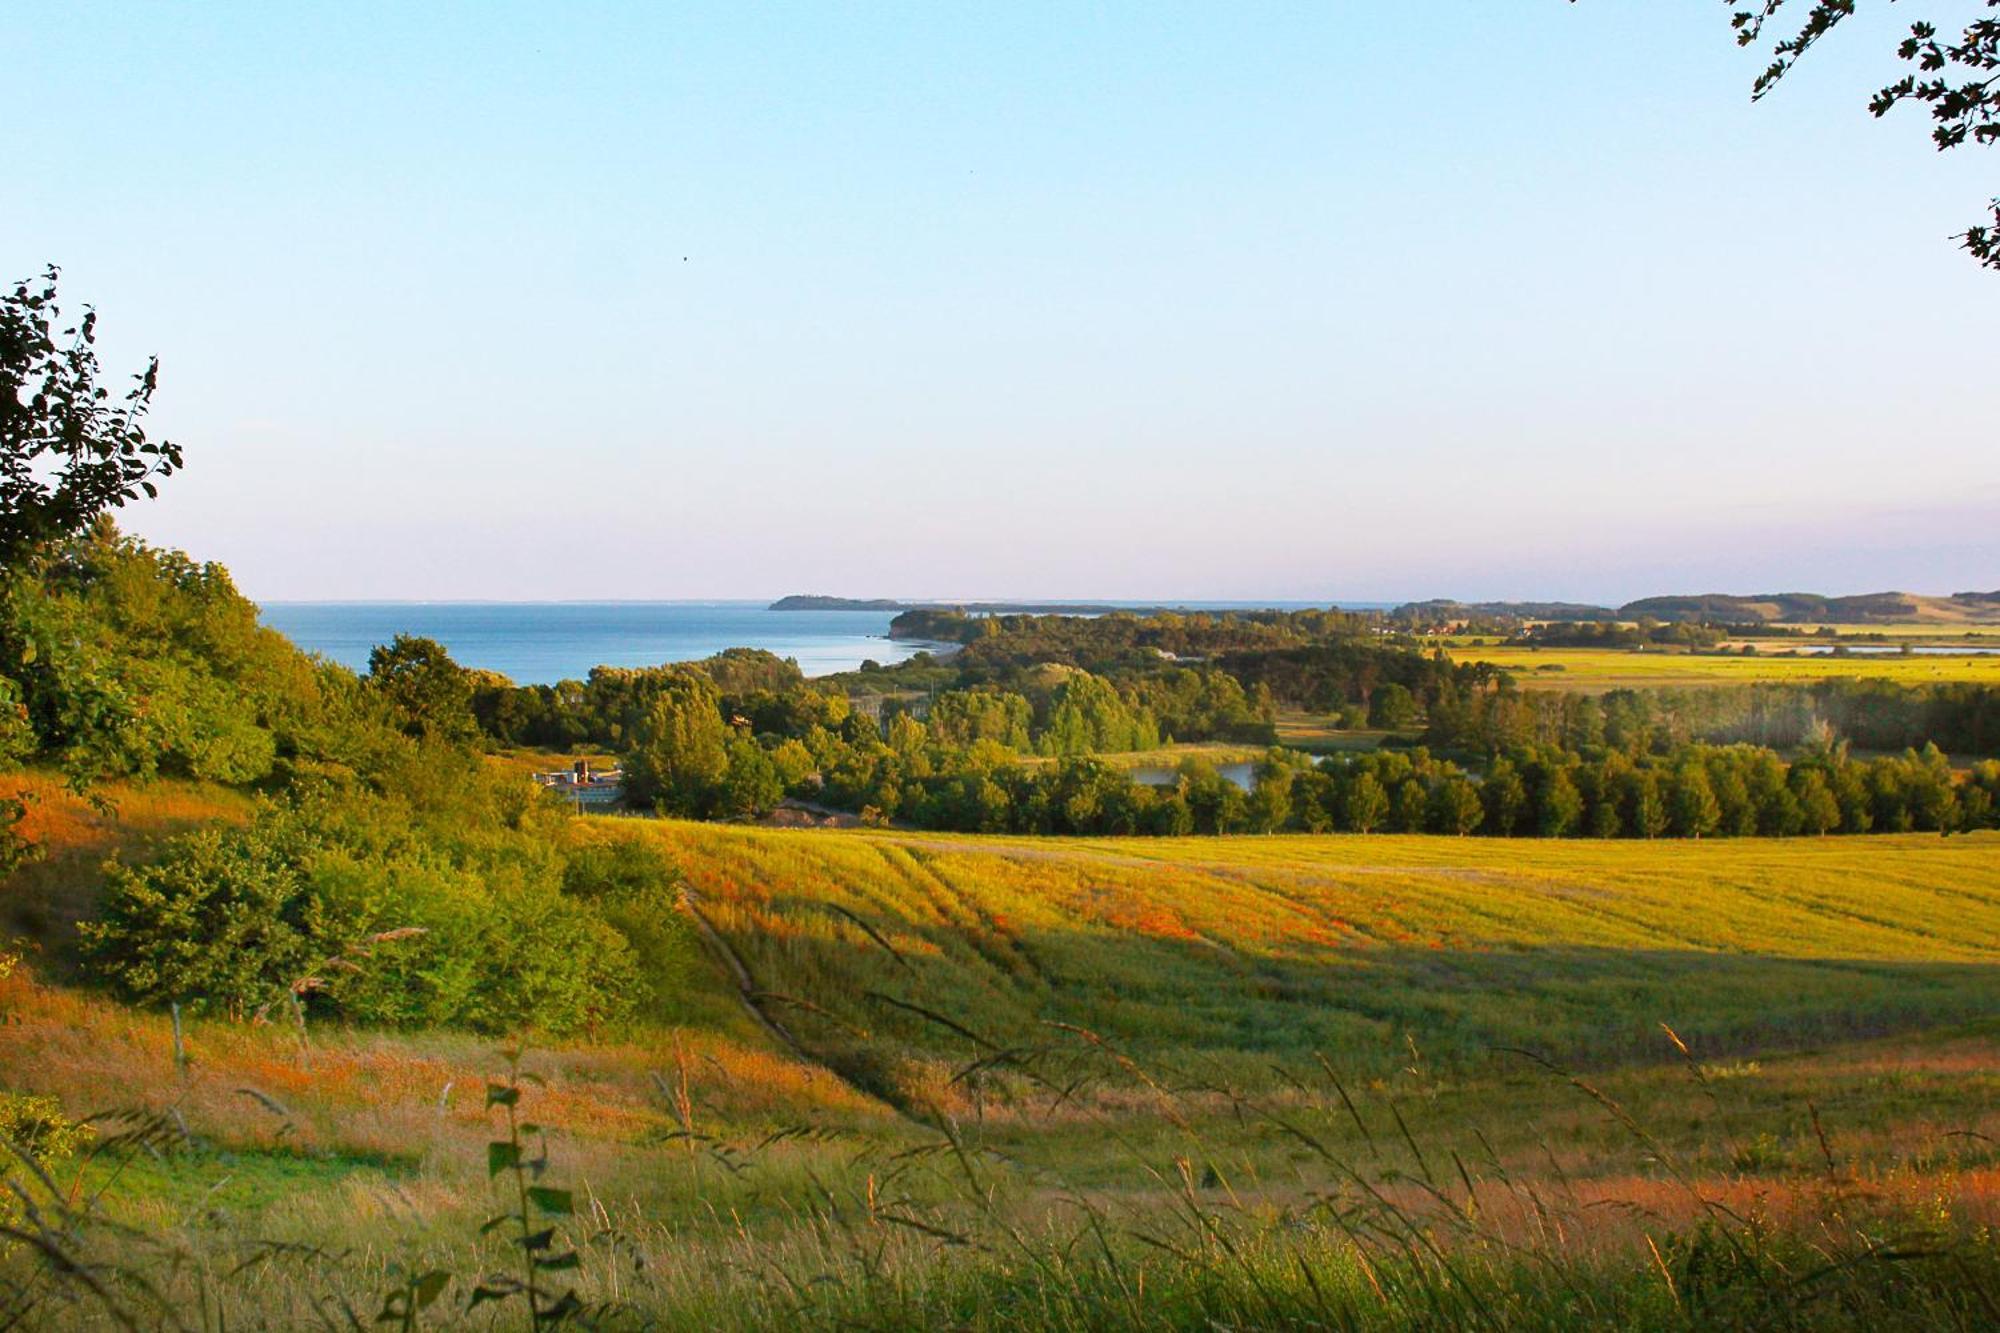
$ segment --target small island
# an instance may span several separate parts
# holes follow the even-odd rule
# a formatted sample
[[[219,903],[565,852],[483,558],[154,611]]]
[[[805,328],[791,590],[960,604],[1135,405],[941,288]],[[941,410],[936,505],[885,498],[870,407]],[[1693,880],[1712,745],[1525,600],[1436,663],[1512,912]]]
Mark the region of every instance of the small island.
[[[782,597],[766,608],[773,611],[823,611],[896,612],[909,609],[909,604],[891,599],[858,599],[819,595],[804,595],[796,594]]]

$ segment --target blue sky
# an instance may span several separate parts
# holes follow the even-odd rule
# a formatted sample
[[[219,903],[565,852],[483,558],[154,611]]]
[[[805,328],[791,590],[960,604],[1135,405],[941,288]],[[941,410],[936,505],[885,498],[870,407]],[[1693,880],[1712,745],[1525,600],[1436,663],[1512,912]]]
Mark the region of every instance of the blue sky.
[[[0,131],[11,196],[0,225],[9,278],[60,262],[69,298],[99,305],[114,365],[163,357],[155,425],[188,448],[189,470],[128,526],[226,565],[259,598],[668,598],[826,591],[861,595],[1166,598],[1630,597],[1661,591],[2000,587],[1999,285],[1948,242],[2000,187],[1993,153],[1933,154],[1915,113],[1872,121],[1865,95],[1892,75],[1896,9],[1872,5],[1760,106],[1746,96],[1760,60],[1732,45],[1724,5],[1703,0],[1381,0],[1307,5],[19,5],[0,13],[10,70]]]

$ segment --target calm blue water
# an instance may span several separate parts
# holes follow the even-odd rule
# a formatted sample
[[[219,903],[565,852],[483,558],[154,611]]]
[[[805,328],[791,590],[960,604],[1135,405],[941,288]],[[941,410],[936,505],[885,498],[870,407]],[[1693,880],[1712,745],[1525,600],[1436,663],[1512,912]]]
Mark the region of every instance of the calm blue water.
[[[267,602],[261,605],[262,619],[301,647],[363,672],[371,649],[403,632],[439,640],[461,665],[500,672],[519,684],[551,684],[564,679],[583,679],[594,666],[649,666],[702,659],[730,647],[761,648],[795,660],[808,677],[850,670],[871,659],[886,665],[901,661],[932,645],[886,638],[893,611],[771,611],[763,600],[762,601],[485,603],[349,602],[341,603]],[[1190,602],[1186,609],[1301,608],[1319,604],[1295,602],[1250,603]],[[1388,603],[1348,603],[1352,610]]]
[[[264,603],[262,619],[303,648],[364,672],[371,648],[403,632],[437,639],[461,665],[498,671],[520,684],[547,684],[584,677],[594,665],[645,666],[701,659],[729,647],[758,647],[795,660],[808,676],[857,668],[865,658],[886,664],[906,659],[926,645],[886,639],[893,612],[770,611],[762,601],[692,603]]]

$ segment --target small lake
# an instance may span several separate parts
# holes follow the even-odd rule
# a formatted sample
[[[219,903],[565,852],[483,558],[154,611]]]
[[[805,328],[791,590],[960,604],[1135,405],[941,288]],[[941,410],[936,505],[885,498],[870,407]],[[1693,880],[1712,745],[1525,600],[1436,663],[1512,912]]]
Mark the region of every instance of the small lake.
[[[1160,787],[1173,786],[1180,778],[1178,768],[1155,765],[1147,765],[1127,770],[1133,781],[1141,785]],[[1218,773],[1226,780],[1247,793],[1254,788],[1256,764],[1249,762],[1237,762],[1215,766]]]

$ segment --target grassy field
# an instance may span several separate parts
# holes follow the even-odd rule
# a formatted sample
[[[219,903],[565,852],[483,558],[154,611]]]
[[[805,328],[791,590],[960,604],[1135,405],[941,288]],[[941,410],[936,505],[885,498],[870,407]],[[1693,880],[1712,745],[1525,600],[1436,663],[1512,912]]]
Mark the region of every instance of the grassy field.
[[[2000,836],[1686,842],[1547,842],[1373,836],[1092,840],[975,838],[928,834],[816,835],[664,823],[704,910],[764,987],[813,1001],[794,1022],[837,1043],[841,1022],[896,1036],[918,1053],[967,1050],[955,1035],[871,995],[976,1017],[983,1036],[1001,1045],[1023,1044],[1048,1020],[1087,1026],[1137,1053],[1244,1084],[1270,1077],[1269,1064],[1320,1059],[1368,1077],[1407,1061],[1409,1043],[1461,1070],[1482,1065],[1496,1046],[1532,1046],[1561,1059],[1602,1063],[1654,1048],[1663,1021],[1712,1052],[1731,1054],[1935,1026],[1988,1014],[2000,1003]]]
[[[1980,1327],[2000,1276],[2000,836],[1654,844],[1334,837],[1097,841],[762,829],[598,819],[589,837],[663,839],[676,853],[716,949],[681,998],[630,1029],[527,1052],[524,1114],[548,1128],[549,1184],[575,1191],[578,1268],[558,1274],[624,1326],[1119,1327],[1787,1326]],[[82,1232],[99,1272],[138,1271],[192,1327],[369,1323],[390,1292],[423,1272],[450,1274],[435,1323],[508,1258],[478,1227],[505,1203],[484,1162],[497,1122],[480,1089],[506,1066],[495,1038],[190,1022],[180,1066],[167,1018],[114,1005],[31,955],[0,981],[0,1087],[155,1117],[102,1121],[98,1156],[54,1182],[134,1230]],[[72,869],[117,842],[131,855],[214,796],[182,789],[110,826],[73,820]],[[82,1295],[42,1327],[89,1327],[102,1311]],[[145,1153],[119,1134],[152,1124]]]
[[[5,775],[0,781],[0,793],[24,799],[28,810],[19,832],[45,852],[0,884],[0,945],[15,937],[31,941],[45,953],[47,965],[66,971],[73,964],[74,922],[93,913],[104,860],[114,854],[137,856],[161,839],[202,824],[248,817],[251,801],[240,793],[214,785],[163,780],[142,784],[117,782],[99,785],[88,800],[67,788],[57,777],[46,773],[26,772]]]
[[[1321,754],[1362,752],[1377,749],[1388,739],[1403,733],[1380,729],[1345,729],[1338,726],[1335,718],[1298,711],[1279,712],[1276,725],[1279,744],[1291,748]]]
[[[1600,692],[1608,689],[1780,682],[1810,682],[1828,678],[1887,679],[1906,685],[1963,682],[2000,684],[2000,654],[1942,656],[1930,655],[1871,654],[1842,657],[1823,655],[1780,656],[1764,651],[1752,656],[1651,650],[1539,648],[1488,645],[1447,647],[1454,660],[1490,662],[1513,672],[1526,687]]]

